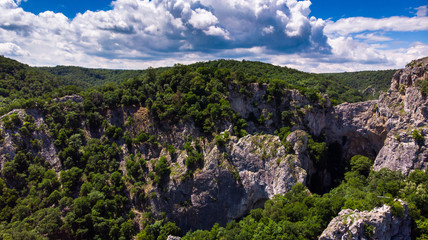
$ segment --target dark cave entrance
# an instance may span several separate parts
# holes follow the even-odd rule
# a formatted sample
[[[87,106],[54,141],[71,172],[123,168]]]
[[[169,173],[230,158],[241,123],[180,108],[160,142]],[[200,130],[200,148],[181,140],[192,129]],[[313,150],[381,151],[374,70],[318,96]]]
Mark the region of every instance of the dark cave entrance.
[[[318,194],[323,194],[329,191],[333,188],[339,185],[344,178],[344,174],[349,165],[349,161],[343,158],[343,148],[341,144],[337,142],[335,142],[328,145],[328,148],[322,159],[316,164],[314,164],[315,171],[309,174],[307,182],[307,186],[311,192]]]

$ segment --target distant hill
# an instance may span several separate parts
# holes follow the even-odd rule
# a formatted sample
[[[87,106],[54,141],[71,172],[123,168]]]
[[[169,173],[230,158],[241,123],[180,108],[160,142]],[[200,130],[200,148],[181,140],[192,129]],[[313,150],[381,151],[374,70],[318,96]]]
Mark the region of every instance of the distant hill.
[[[288,88],[304,88],[314,91],[328,94],[334,103],[355,102],[376,98],[381,91],[386,91],[393,74],[396,70],[353,72],[320,74],[308,73],[286,67],[282,67],[262,62],[226,60],[222,59],[208,62],[200,62],[186,66],[191,69],[203,71],[215,71],[222,69],[233,73],[234,77],[243,83],[257,82],[262,83],[268,83],[274,79],[284,80]],[[67,86],[75,86],[81,89],[88,89],[110,83],[121,83],[129,79],[140,78],[148,74],[148,70],[126,70],[94,69],[71,66],[41,67],[31,67],[14,60],[1,56],[0,61],[0,107],[4,107],[16,99],[25,99],[37,97],[47,93],[51,95],[54,91]],[[168,67],[151,69],[156,75],[171,69]]]
[[[368,71],[354,72],[335,73],[321,74],[323,76],[330,77],[337,80],[343,82],[349,86],[363,93],[364,97],[369,99],[371,98],[375,99],[381,91],[386,91],[390,86],[391,79],[393,75],[398,69],[393,69],[391,70]]]
[[[55,89],[62,88],[68,85],[77,85],[72,82],[67,83],[62,79],[45,71],[38,69],[8,58],[0,56],[0,109],[11,104],[37,97],[47,94],[52,95],[55,91]]]
[[[75,84],[86,87],[99,86],[109,82],[118,83],[123,82],[124,80],[139,76],[144,73],[144,70],[121,70],[99,69],[93,69],[80,67],[70,66],[58,66],[54,67],[41,67],[38,69],[60,77],[68,84]]]
[[[302,87],[312,89],[319,92],[326,93],[333,99],[337,100],[338,103],[347,102],[357,102],[376,98],[379,93],[388,89],[392,77],[396,70],[365,71],[361,72],[334,73],[322,74],[308,73],[286,67],[282,67],[260,62],[247,61],[220,60],[196,63],[189,66],[195,67],[222,68],[227,69],[238,74],[240,78],[245,79],[246,83],[255,81],[268,82],[273,79],[278,79],[285,80],[287,83],[296,87]]]
[[[428,239],[428,175],[426,161],[428,154],[428,122],[426,117],[428,60],[417,60],[398,72],[392,80],[389,94],[376,101],[334,105],[344,101],[355,102],[367,98],[360,90],[370,85],[383,88],[381,83],[387,74],[371,79],[377,72],[363,74],[364,78],[349,74],[349,80],[341,80],[341,74],[314,74],[258,62],[221,60],[140,71],[101,70],[72,67],[36,68],[2,57],[0,63],[0,79],[5,107],[0,108],[0,239],[151,239],[166,240],[169,235],[190,239],[317,239],[327,227],[329,233],[339,234],[361,212],[349,215],[350,209],[368,212],[386,203],[389,210],[375,219],[392,219],[396,226],[408,226],[401,232],[410,233],[417,239]],[[358,231],[370,239],[380,229],[368,223],[358,225]],[[340,213],[340,226],[328,224]],[[383,231],[383,235],[394,236],[397,231]],[[399,198],[406,202],[407,206],[393,200]],[[409,83],[408,76],[415,80]]]

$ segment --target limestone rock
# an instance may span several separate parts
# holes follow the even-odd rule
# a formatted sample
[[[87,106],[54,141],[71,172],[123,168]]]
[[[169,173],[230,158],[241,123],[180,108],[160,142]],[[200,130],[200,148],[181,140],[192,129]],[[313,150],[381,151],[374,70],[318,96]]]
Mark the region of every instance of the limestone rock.
[[[277,194],[287,193],[295,183],[305,183],[307,175],[307,170],[309,159],[306,149],[306,141],[295,141],[294,147],[300,149],[297,154],[288,153],[277,136],[269,135],[249,135],[240,139],[232,138],[224,148],[219,147],[210,143],[206,143],[204,149],[204,167],[196,170],[192,177],[183,180],[179,168],[184,169],[184,163],[185,157],[179,157],[173,168],[178,175],[171,177],[166,191],[157,191],[157,197],[150,199],[152,210],[156,213],[166,212],[168,217],[177,223],[182,230],[195,229],[200,228],[204,229],[211,228],[215,221],[222,225],[226,224],[228,221],[242,217],[255,207],[262,207],[264,202]],[[303,140],[307,139],[307,134],[300,130],[295,136],[303,136]],[[302,146],[297,147],[298,143]]]
[[[32,116],[34,119],[34,124],[35,130],[29,133],[31,136],[26,136],[22,134],[19,130],[20,125],[12,129],[8,129],[4,127],[2,121],[0,121],[0,128],[3,133],[4,140],[0,147],[0,164],[3,168],[3,164],[9,159],[13,159],[16,153],[17,147],[16,142],[20,142],[29,146],[32,144],[35,145],[37,144],[38,152],[34,151],[33,154],[38,154],[50,164],[52,168],[58,171],[61,167],[61,163],[58,156],[58,151],[54,144],[54,139],[49,135],[48,128],[44,121],[44,117],[38,110],[32,109],[27,110],[21,109],[16,109],[1,117],[1,120],[5,115],[10,115],[14,113],[18,114],[19,117],[22,123],[26,115]],[[30,138],[37,140],[30,143]]]
[[[428,78],[428,58],[412,61],[403,69],[396,72],[392,80],[391,87],[387,93],[380,96],[379,100],[351,104],[345,103],[334,107],[335,117],[329,119],[325,130],[328,140],[341,142],[344,148],[344,158],[348,159],[354,155],[361,154],[375,159],[374,170],[378,171],[382,168],[388,168],[392,170],[399,170],[406,175],[414,169],[427,169],[428,155],[428,104],[426,96],[423,96],[417,82]],[[416,141],[411,135],[415,129],[425,139]]]
[[[397,239],[405,240],[410,239],[411,221],[409,215],[407,203],[399,200],[404,210],[401,216],[395,216],[391,210],[390,206],[385,205],[379,208],[376,208],[371,211],[362,211],[346,209],[341,211],[338,216],[332,220],[319,238],[320,240],[353,239],[377,239],[382,240]]]
[[[75,94],[71,95],[70,95],[62,97],[58,99],[54,99],[58,102],[64,103],[65,102],[69,100],[76,103],[80,103],[83,102],[83,97],[79,95]]]
[[[182,237],[174,236],[169,235],[167,238],[167,240],[180,240],[181,238]]]

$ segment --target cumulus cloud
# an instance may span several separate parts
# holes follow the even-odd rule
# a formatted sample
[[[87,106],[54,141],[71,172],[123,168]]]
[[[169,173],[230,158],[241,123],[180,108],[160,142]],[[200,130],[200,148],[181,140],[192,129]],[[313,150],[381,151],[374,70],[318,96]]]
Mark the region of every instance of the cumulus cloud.
[[[17,45],[13,43],[0,43],[0,55],[20,56],[25,56],[29,53],[23,50]]]
[[[27,0],[16,0],[16,4],[19,5],[22,3],[20,2],[27,2]]]
[[[390,41],[394,40],[392,38],[377,34],[373,33],[361,33],[363,34],[359,34],[355,35],[355,38],[359,39],[363,39],[368,41],[371,42],[379,42]]]
[[[357,33],[365,31],[375,31],[379,30],[388,31],[402,31],[406,32],[411,31],[424,31],[428,30],[428,17],[404,17],[394,16],[392,17],[379,19],[362,17],[354,17],[341,19],[335,22],[330,22],[326,25],[325,30],[325,34],[334,34],[345,35],[353,33]]]
[[[421,6],[417,8],[414,9],[417,10],[416,15],[418,17],[423,17],[427,16],[428,10],[427,5],[423,6]]]
[[[379,19],[359,17],[341,19],[335,22],[314,17],[309,17],[311,1],[307,0],[174,0],[116,0],[111,3],[112,9],[108,11],[89,11],[77,14],[72,20],[62,14],[48,11],[36,15],[25,11],[19,5],[21,1],[7,0],[0,0],[0,54],[15,56],[26,63],[36,65],[77,65],[89,67],[132,68],[171,65],[177,62],[184,63],[222,58],[247,59],[264,61],[296,67],[302,70],[319,72],[332,70],[330,66],[336,66],[335,71],[347,70],[353,66],[359,69],[384,64],[390,66],[399,63],[390,61],[391,55],[398,59],[398,53],[405,53],[411,56],[418,56],[426,51],[424,43],[416,43],[410,47],[393,52],[380,45],[393,40],[383,35],[384,31],[428,31],[428,17],[426,17],[426,6],[417,8],[417,17],[394,17]]]
[[[119,58],[132,51],[136,54],[133,58],[146,57],[161,57],[172,52],[184,51],[205,52],[240,48],[265,47],[271,51],[284,53],[295,52],[316,52],[330,50],[327,42],[323,35],[322,31],[324,24],[308,18],[310,1],[284,0],[251,0],[247,1],[235,0],[223,1],[203,0],[199,1],[195,0],[119,0],[112,2],[112,10],[95,12],[89,11],[78,15],[73,19],[67,19],[64,15],[51,12],[46,12],[36,15],[24,11],[14,0],[0,0],[0,29],[2,29],[1,42],[12,35],[12,41],[30,52],[30,44],[22,42],[23,37],[34,43],[44,40],[50,47],[59,46],[55,50],[59,54],[64,51],[70,54],[72,50],[89,55],[103,56],[107,58]]]

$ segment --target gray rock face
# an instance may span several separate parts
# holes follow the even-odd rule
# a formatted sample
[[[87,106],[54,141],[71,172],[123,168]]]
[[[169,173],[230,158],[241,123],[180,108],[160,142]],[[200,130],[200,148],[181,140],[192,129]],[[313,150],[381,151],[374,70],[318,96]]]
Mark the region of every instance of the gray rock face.
[[[428,151],[426,144],[428,140],[428,130],[427,126],[428,112],[427,96],[423,96],[417,83],[428,77],[428,58],[414,61],[407,65],[405,69],[397,71],[392,80],[391,87],[387,93],[380,96],[379,100],[351,104],[345,103],[334,107],[334,115],[326,115],[327,126],[324,130],[330,142],[336,141],[342,144],[344,151],[344,158],[348,159],[357,154],[361,154],[375,159],[374,170],[378,171],[382,168],[388,168],[392,170],[399,170],[406,175],[414,169],[427,169]],[[423,140],[417,140],[411,135],[415,129],[423,136]]]
[[[224,149],[212,144],[205,145],[204,152],[204,167],[194,173],[194,177],[184,180],[179,177],[183,174],[185,156],[179,157],[173,168],[176,175],[172,175],[166,191],[157,193],[157,197],[151,199],[152,210],[159,213],[164,212],[184,230],[200,228],[210,228],[216,222],[224,224],[231,220],[244,216],[253,208],[262,206],[265,201],[277,194],[283,194],[290,190],[292,186],[299,182],[304,184],[307,174],[306,169],[309,165],[309,159],[306,149],[307,134],[299,130],[297,133],[292,133],[289,137],[294,143],[297,154],[288,154],[277,136],[269,135],[249,135],[240,139],[233,138]]]
[[[83,97],[79,96],[80,95],[72,94],[74,95],[70,95],[62,97],[58,99],[55,99],[56,101],[61,102],[63,103],[67,101],[71,101],[76,103],[80,103],[84,101]]]
[[[14,127],[13,129],[6,129],[0,120],[0,128],[3,133],[4,140],[0,146],[0,161],[1,169],[7,159],[13,159],[16,153],[17,147],[15,142],[22,142],[22,144],[30,145],[35,143],[30,143],[30,137],[37,140],[37,148],[39,148],[39,153],[42,158],[46,160],[50,164],[52,168],[59,171],[61,167],[61,163],[58,157],[58,152],[54,144],[54,139],[49,135],[47,125],[45,124],[43,115],[38,111],[33,109],[27,110],[17,109],[10,112],[5,115],[10,115],[16,112],[23,123],[26,115],[32,116],[34,119],[34,125],[36,130],[30,133],[32,136],[23,136],[18,129],[18,127]],[[35,155],[37,152],[34,152]]]
[[[348,159],[357,154],[362,154],[374,158],[379,150],[382,148],[385,135],[382,125],[373,117],[379,101],[366,101],[368,102],[354,103],[350,104],[346,103],[334,107],[335,115],[334,119],[330,118],[328,126],[326,130],[329,141],[337,141],[343,145],[344,153],[344,158]]]
[[[181,238],[182,237],[172,236],[170,234],[167,238],[167,240],[180,240]]]
[[[275,100],[268,102],[263,98],[266,93],[266,85],[251,84],[248,97],[231,90],[231,107],[246,119],[262,115],[266,117],[264,123],[249,121],[248,133],[260,132],[273,133],[281,119],[278,113],[289,110],[294,131],[286,138],[293,146],[293,154],[287,153],[277,137],[270,135],[249,135],[240,139],[232,138],[225,147],[221,148],[211,143],[204,143],[204,166],[190,179],[180,182],[179,177],[184,175],[186,152],[182,153],[175,164],[176,177],[172,176],[165,192],[158,192],[158,198],[152,199],[151,206],[159,212],[167,210],[168,217],[180,223],[181,229],[196,228],[210,228],[215,221],[224,224],[228,221],[245,215],[250,209],[260,206],[273,195],[285,193],[297,182],[307,184],[311,174],[326,176],[320,179],[324,185],[332,181],[330,174],[327,169],[315,169],[309,158],[306,148],[308,138],[306,131],[315,136],[325,134],[327,143],[340,145],[339,150],[343,159],[348,159],[357,154],[375,158],[374,169],[379,170],[384,167],[394,170],[399,170],[406,174],[413,169],[427,169],[428,154],[426,145],[428,133],[427,124],[427,104],[416,83],[427,76],[427,61],[423,60],[395,73],[391,89],[378,100],[350,104],[345,103],[332,108],[327,96],[317,103],[312,103],[306,98],[294,90],[287,90],[281,101]],[[424,141],[417,141],[411,136],[415,128],[424,137]]]
[[[411,221],[409,216],[408,207],[405,202],[400,201],[404,210],[401,217],[393,215],[390,206],[384,205],[383,207],[377,208],[369,212],[367,211],[360,212],[357,210],[346,209],[341,211],[338,216],[332,220],[319,238],[321,240],[330,240],[345,239],[349,240],[368,239],[391,240],[389,239],[404,240],[411,239],[410,235],[411,229]]]
[[[413,85],[401,85],[404,93],[395,92],[393,88],[379,100],[379,118],[385,119],[385,131],[387,134],[383,147],[380,151],[375,160],[374,169],[379,170],[386,167],[395,170],[399,170],[405,174],[407,174],[414,169],[427,169],[428,151],[426,146],[428,134],[427,123],[428,117],[427,110],[428,106],[426,97],[423,97],[418,87]],[[424,137],[423,141],[416,140],[412,135],[415,130]],[[412,82],[420,80],[411,75],[406,75],[406,79],[412,79]],[[412,69],[405,69],[404,73],[412,72]],[[395,76],[395,78],[401,79],[403,76]],[[408,84],[407,80],[403,83]]]

